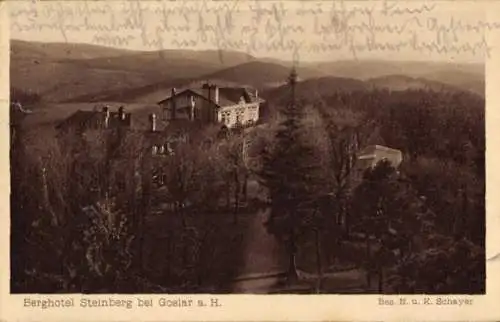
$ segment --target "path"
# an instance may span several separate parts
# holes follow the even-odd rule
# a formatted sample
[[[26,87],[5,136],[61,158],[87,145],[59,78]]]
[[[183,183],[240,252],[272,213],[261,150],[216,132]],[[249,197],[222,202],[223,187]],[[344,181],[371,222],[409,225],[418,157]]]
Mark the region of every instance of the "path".
[[[233,292],[238,293],[264,294],[271,293],[312,293],[317,280],[317,275],[300,271],[298,271],[301,283],[292,287],[278,287],[278,283],[284,281],[287,264],[287,254],[284,248],[272,235],[268,234],[264,225],[269,215],[269,211],[261,211],[255,215],[255,218],[249,226],[246,235],[246,243],[244,264],[239,276],[235,281],[233,285]],[[322,283],[323,292],[334,293],[364,293],[366,288],[364,271],[360,269],[352,269],[344,271],[323,274]]]
[[[249,226],[246,235],[246,243],[244,265],[239,277],[233,286],[233,291],[239,293],[267,293],[272,286],[279,280],[280,273],[286,270],[286,254],[282,247],[272,235],[268,234],[264,225],[269,215],[269,211],[259,211],[252,222]]]

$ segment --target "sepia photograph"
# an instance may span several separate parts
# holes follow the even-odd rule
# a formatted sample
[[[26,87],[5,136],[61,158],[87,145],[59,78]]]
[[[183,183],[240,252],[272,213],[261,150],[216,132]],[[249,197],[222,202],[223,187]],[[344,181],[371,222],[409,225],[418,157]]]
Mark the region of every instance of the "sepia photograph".
[[[254,43],[252,51],[234,41],[181,48],[179,41],[190,42],[178,21],[179,31],[165,30],[162,46],[151,46],[152,39],[127,37],[126,23],[138,25],[126,13],[141,11],[146,22],[153,9],[136,1],[112,17],[115,34],[98,25],[89,35],[89,22],[75,15],[106,15],[102,0],[73,5],[75,17],[46,3],[11,6],[10,44],[10,294],[343,294],[455,294],[486,295],[485,58],[454,53],[452,58],[422,49],[411,56],[383,50],[369,41],[370,51],[358,45],[356,54],[317,47],[319,42],[302,45],[299,56],[281,45],[282,52]],[[246,40],[255,17],[243,9],[216,19],[219,28],[249,21],[233,39]],[[283,38],[309,39],[291,17],[287,35],[281,22],[275,26]],[[279,4],[260,15],[262,29],[281,19]],[[329,33],[345,34],[339,7],[329,19]],[[204,38],[198,25],[209,24],[198,11],[190,21],[197,39]],[[317,11],[314,29],[326,32],[327,24],[318,18],[330,3],[310,8]],[[66,33],[47,25],[63,12],[66,16]],[[432,29],[432,18],[422,18],[421,28]],[[432,16],[433,6],[416,8]],[[325,35],[318,35],[322,45],[332,44]],[[213,31],[215,40],[223,38],[220,31]],[[351,41],[366,37],[352,34]],[[394,6],[385,9],[399,15]],[[29,24],[37,18],[38,29]]]

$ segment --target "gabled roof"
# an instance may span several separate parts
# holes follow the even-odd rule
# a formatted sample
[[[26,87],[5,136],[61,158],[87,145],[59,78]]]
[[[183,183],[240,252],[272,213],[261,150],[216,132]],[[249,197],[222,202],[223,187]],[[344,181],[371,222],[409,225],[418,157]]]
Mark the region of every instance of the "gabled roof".
[[[56,128],[61,128],[67,125],[72,124],[77,124],[82,125],[89,121],[94,117],[95,117],[96,113],[95,111],[90,111],[78,110],[72,114],[65,119],[59,122],[56,126]]]
[[[61,129],[67,126],[78,126],[83,127],[88,126],[91,121],[95,120],[101,122],[102,115],[102,111],[92,110],[78,110],[72,114],[68,117],[57,124],[56,127],[57,129]],[[125,113],[125,120],[118,120],[119,115],[118,112],[110,112],[110,118],[109,123],[110,127],[114,127],[120,125],[129,127],[131,124],[131,113]]]
[[[203,99],[208,101],[208,98],[203,95],[203,91],[200,89],[185,89],[175,94],[175,97],[183,96],[187,94],[188,95],[198,96],[199,97]],[[163,100],[158,102],[158,104],[163,104],[171,100],[174,96],[170,95],[170,96]],[[213,102],[212,102],[212,103],[216,104]]]
[[[250,97],[249,91],[244,88],[232,88],[226,87],[228,88],[220,88],[219,91],[219,99],[220,101],[224,100],[228,103],[227,105],[231,105],[238,104],[243,97],[244,102],[246,103],[250,103],[253,101],[251,95]],[[224,103],[220,105],[225,106]]]
[[[219,87],[219,102],[217,105],[212,97],[211,102],[217,107],[221,107],[235,105],[239,103],[242,97],[246,103],[257,102],[264,102],[261,98],[256,97],[249,89],[242,87]],[[206,96],[206,92],[201,88],[188,88],[190,89],[185,89],[175,94],[175,97],[184,95],[189,94],[197,96],[202,98],[207,101],[210,99]],[[170,95],[170,96],[163,100],[157,103],[159,104],[163,104],[171,100],[174,96]]]

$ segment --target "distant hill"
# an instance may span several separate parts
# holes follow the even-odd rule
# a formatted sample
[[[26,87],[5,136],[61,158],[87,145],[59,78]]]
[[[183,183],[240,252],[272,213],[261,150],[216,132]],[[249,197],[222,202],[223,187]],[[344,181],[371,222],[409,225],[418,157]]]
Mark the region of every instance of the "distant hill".
[[[221,79],[251,86],[256,88],[263,89],[267,87],[277,87],[282,85],[286,82],[290,72],[290,68],[284,63],[280,64],[276,63],[259,61],[253,61],[218,71],[212,74],[205,76],[210,79]],[[321,72],[310,68],[298,67],[297,71],[300,79],[307,79],[320,76]]]
[[[132,88],[151,81],[150,76],[140,73],[121,70],[113,70],[85,67],[81,62],[102,57],[117,57],[117,55],[130,55],[134,52],[103,47],[80,44],[45,44],[34,42],[27,42],[11,40],[11,61],[10,68],[11,86],[25,92],[39,94],[43,101],[56,102],[63,101],[73,97],[101,91],[105,88],[109,90],[120,88]]]
[[[377,61],[365,60],[367,61],[340,61],[315,63],[301,62],[297,69],[298,75],[300,80],[317,79],[325,77],[332,77],[342,79],[370,80],[387,77],[385,80],[379,80],[381,88],[384,81],[389,81],[396,75],[407,76],[406,80],[400,79],[399,82],[407,82],[411,80],[415,87],[422,88],[428,87],[437,91],[440,86],[447,85],[484,96],[485,84],[485,78],[484,65],[478,64],[464,64],[433,62]],[[260,88],[284,86],[293,63],[274,59],[264,58],[255,61],[218,71],[208,76],[251,85]],[[423,84],[417,85],[416,82],[425,83],[425,87]]]
[[[228,51],[200,51],[178,50],[164,50],[160,51],[148,52],[109,58],[105,57],[98,58],[76,62],[87,68],[95,68],[109,70],[117,70],[145,74],[150,75],[152,80],[160,77],[163,79],[168,78],[172,79],[177,78],[196,78],[213,72],[222,69],[245,63],[256,58],[243,53]]]
[[[90,95],[79,96],[67,102],[90,102],[113,101],[117,101],[127,103],[134,103],[155,104],[169,96],[173,87],[178,91],[181,91],[186,88],[201,87],[204,82],[208,81],[219,86],[225,86],[229,87],[234,86],[240,87],[245,85],[239,83],[218,79],[208,78],[202,77],[202,79],[167,79],[167,80],[130,89],[121,89],[113,91],[104,90],[104,91]]]
[[[309,79],[298,83],[296,87],[296,97],[300,99],[304,98],[309,99],[316,99],[328,96],[335,92],[348,92],[368,90],[369,86],[365,82],[356,79],[335,77],[320,77],[322,78]],[[277,88],[267,90],[262,93],[262,96],[266,99],[273,102],[281,102],[289,97],[290,94],[289,85],[284,85]]]
[[[39,95],[44,102],[95,102],[103,100],[112,101],[153,102],[168,94],[172,86],[183,86],[192,82],[200,82],[204,80],[214,80],[255,87],[261,90],[285,85],[292,63],[278,59],[258,58],[241,52],[211,50],[205,51],[177,50],[165,50],[153,52],[135,51],[82,44],[28,42],[16,40],[11,40],[11,87],[23,92]],[[484,95],[484,65],[413,62],[373,61],[336,61],[334,62],[301,62],[297,69],[300,80],[313,82],[303,82],[301,87],[311,86],[312,88],[346,90],[362,87],[405,88],[413,87],[438,89],[443,84]],[[394,75],[403,75],[396,80]],[[368,81],[364,85],[358,81]]]
[[[36,62],[13,59],[11,62],[11,86],[30,93],[37,93],[44,101],[55,102],[61,102],[72,98],[76,96],[85,95],[101,91],[104,89],[113,90],[120,88],[133,88],[151,81],[149,76],[143,74],[116,70],[105,70],[89,68],[83,68],[77,64],[69,62],[63,62],[38,60]]]
[[[418,90],[441,91],[458,91],[463,90],[457,87],[446,84],[436,81],[426,79],[421,77],[417,78],[401,75],[389,75],[375,78],[371,78],[365,81],[368,87],[374,89],[384,89],[392,91]]]
[[[267,66],[263,76],[258,73],[247,72],[251,75],[257,75],[257,81],[249,76],[246,83],[228,80],[227,73],[217,73],[201,77],[197,80],[184,79],[170,80],[139,87],[130,90],[110,92],[105,90],[102,94],[76,98],[76,102],[120,101],[130,103],[155,103],[169,95],[173,86],[180,90],[189,87],[201,87],[203,82],[207,80],[220,86],[252,86],[260,89],[262,97],[276,102],[286,98],[289,91],[286,82],[289,70],[281,66],[273,64],[259,64],[253,64],[253,66]],[[454,86],[420,77],[416,78],[403,75],[389,75],[364,80],[342,77],[325,77],[311,78],[300,81],[297,87],[297,93],[298,97],[316,98],[325,97],[335,92],[346,92],[380,90],[398,91],[413,90],[438,91],[465,91],[460,87]],[[276,86],[259,86],[257,82],[271,79],[280,72],[285,80]],[[246,69],[249,64],[245,64]]]
[[[94,102],[92,103],[107,101],[114,101],[128,103],[142,102],[145,103],[156,103],[170,93],[170,88],[178,86],[187,81],[183,80],[168,79],[168,78],[162,81],[151,83],[131,88],[120,88],[113,90],[104,89],[97,93],[87,94],[75,97],[65,101],[69,103],[88,102]]]
[[[81,59],[90,59],[106,57],[114,57],[139,53],[136,51],[127,50],[80,43],[54,43],[32,42],[12,39],[10,43],[11,57],[18,59],[28,58],[29,59],[40,59],[56,61],[68,59],[70,60]]]
[[[103,96],[104,91],[111,93],[122,92],[152,84],[172,81],[179,78],[198,78],[206,74],[254,59],[253,57],[242,53],[226,51],[207,51],[169,50],[154,52],[141,52],[109,48],[84,44],[49,44],[11,40],[11,86],[27,92],[39,94],[45,101],[58,102],[71,101],[78,97],[92,99],[93,95]]]
[[[324,74],[331,76],[353,78],[363,80],[393,75],[403,75],[415,78],[423,78],[461,88],[463,90],[471,91],[484,96],[484,88],[485,72],[483,64],[460,64],[454,63],[432,62],[398,61],[378,61],[364,60],[362,61],[342,61],[311,63],[304,64],[309,68],[319,70]]]
[[[470,91],[485,97],[485,77],[484,70],[482,73],[478,72],[470,72],[458,70],[438,70],[430,72],[421,75],[425,79],[437,81],[458,87],[462,89]]]
[[[331,95],[336,92],[352,92],[378,90],[401,91],[413,90],[436,91],[464,91],[460,88],[434,81],[432,81],[422,78],[415,78],[402,75],[389,75],[380,77],[363,80],[349,78],[335,77],[324,77],[313,79],[309,79],[298,83],[296,87],[296,95],[298,99],[306,99],[311,100],[320,99]],[[272,102],[282,103],[289,96],[290,90],[288,84],[280,87],[267,90],[261,93],[263,97]]]
[[[257,61],[243,63],[232,67],[221,69],[215,72],[204,74],[200,76],[189,74],[189,68],[178,71],[175,75],[182,75],[182,78],[174,79],[170,79],[166,77],[161,81],[131,89],[112,91],[104,90],[103,92],[92,95],[79,96],[74,99],[76,101],[120,100],[126,102],[149,102],[158,101],[164,98],[169,94],[172,87],[177,87],[179,90],[186,87],[192,87],[196,86],[201,87],[204,82],[208,81],[223,86],[246,86],[256,88],[263,90],[269,87],[278,87],[285,84],[290,72],[290,68],[284,66],[276,63],[269,63]],[[313,70],[299,68],[299,73],[303,78],[314,77],[317,73]],[[204,65],[205,69],[211,65]]]

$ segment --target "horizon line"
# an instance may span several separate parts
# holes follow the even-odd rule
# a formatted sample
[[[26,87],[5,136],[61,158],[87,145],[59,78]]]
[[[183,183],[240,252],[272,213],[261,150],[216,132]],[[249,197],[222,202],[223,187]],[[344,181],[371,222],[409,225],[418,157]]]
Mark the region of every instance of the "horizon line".
[[[206,52],[239,53],[258,60],[278,61],[283,63],[294,64],[293,60],[287,60],[265,56],[249,54],[243,51],[216,49],[168,49],[170,48],[146,50],[148,49],[136,49],[99,44],[95,44],[86,42],[71,42],[51,41],[29,40],[11,37],[8,42],[10,43],[14,41],[29,43],[51,45],[80,45],[111,49],[125,52],[138,53],[151,53],[168,51],[177,52]],[[373,62],[408,63],[420,63],[439,64],[458,65],[481,66],[485,67],[485,62],[475,62],[459,61],[461,62],[442,60],[395,60],[376,58],[358,58],[354,59],[324,60],[299,60],[298,65],[302,62],[308,64],[314,64],[340,62],[350,62],[354,61]]]

